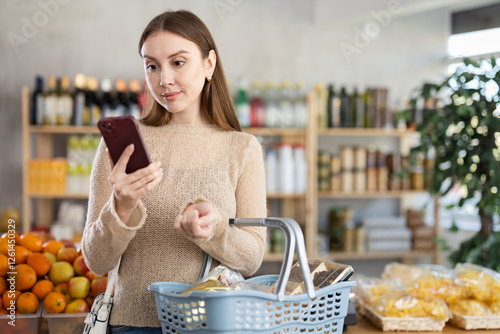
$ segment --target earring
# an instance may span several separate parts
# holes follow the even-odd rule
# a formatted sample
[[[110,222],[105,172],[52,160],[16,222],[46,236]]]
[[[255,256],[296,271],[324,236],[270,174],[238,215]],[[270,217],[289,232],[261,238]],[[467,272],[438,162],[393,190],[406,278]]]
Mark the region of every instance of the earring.
[[[209,83],[212,79],[212,76],[210,75],[206,78]]]

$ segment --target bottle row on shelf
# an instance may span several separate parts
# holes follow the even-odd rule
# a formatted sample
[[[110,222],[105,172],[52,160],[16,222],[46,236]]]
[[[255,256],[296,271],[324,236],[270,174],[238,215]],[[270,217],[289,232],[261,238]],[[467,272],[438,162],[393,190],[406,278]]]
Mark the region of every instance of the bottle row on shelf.
[[[352,93],[348,92],[345,86],[342,86],[340,90],[336,90],[333,84],[329,84],[327,89],[323,84],[317,84],[314,88],[318,101],[318,117],[317,121],[319,129],[336,128],[395,128],[394,116],[389,104],[389,89],[378,87],[368,88],[363,92],[354,87]]]
[[[48,76],[48,85],[44,85],[44,78],[40,76],[35,77],[35,86],[31,94],[30,113],[30,122],[34,125],[96,125],[98,120],[103,117],[131,115],[139,119],[147,103],[146,85],[137,79],[125,80],[120,78],[113,81],[108,78],[99,79],[79,73],[75,75],[72,87],[69,76]],[[250,85],[246,77],[240,77],[232,90],[234,105],[242,128],[306,128],[308,121],[307,91],[302,80],[295,83],[284,81],[279,84],[269,81],[264,84],[257,80]],[[338,91],[330,84],[327,89],[323,84],[318,84],[314,87],[318,101],[318,129],[337,128],[385,128],[394,126],[393,114],[388,105],[388,89],[375,87],[359,93],[356,87],[350,94],[344,86]]]
[[[281,84],[277,85],[271,81],[264,84],[257,80],[252,82],[251,87],[246,77],[240,77],[237,82],[237,87],[233,97],[236,111],[240,123],[243,128],[260,128],[264,127],[271,128],[306,128],[308,117],[308,109],[306,97],[306,93],[303,82],[297,82],[293,84],[285,80]]]
[[[32,194],[87,194],[89,190],[90,177],[93,161],[99,144],[100,138],[96,136],[85,135],[79,136],[74,135],[69,137],[67,141],[67,153],[66,158],[30,159],[28,166],[28,191]]]
[[[423,190],[430,183],[433,166],[433,160],[431,156],[425,158],[419,155],[405,157],[398,153],[387,154],[372,145],[367,147],[357,146],[341,146],[338,152],[328,152],[323,150],[318,152],[318,191],[323,192],[342,192],[346,193],[357,192],[375,192],[407,190]]]
[[[98,120],[103,117],[130,115],[139,118],[146,103],[146,94],[143,86],[137,79],[132,79],[128,82],[123,79],[116,79],[113,86],[113,81],[107,77],[100,81],[95,77],[88,77],[81,73],[74,76],[74,84],[71,88],[69,76],[58,77],[49,75],[47,86],[44,85],[44,78],[40,76],[35,77],[35,87],[31,95],[30,112],[30,123],[34,125],[71,125],[80,126],[96,125]]]

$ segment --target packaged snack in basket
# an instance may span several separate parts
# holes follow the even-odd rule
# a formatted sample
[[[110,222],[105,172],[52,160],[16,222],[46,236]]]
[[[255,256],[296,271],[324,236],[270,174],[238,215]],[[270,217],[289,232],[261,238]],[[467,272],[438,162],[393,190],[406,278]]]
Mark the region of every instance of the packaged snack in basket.
[[[470,295],[469,289],[465,286],[458,283],[454,277],[444,277],[434,273],[432,274],[428,274],[417,279],[413,284],[408,286],[407,291],[412,293],[430,296],[442,299],[448,304],[456,302],[459,300],[468,298]]]
[[[474,299],[463,299],[449,305],[449,307],[452,312],[460,314],[464,316],[487,316],[491,315],[491,311],[487,304],[481,301]]]
[[[451,317],[451,313],[445,302],[440,299],[428,296],[418,295],[403,291],[392,291],[380,297],[374,308],[377,313],[384,317],[430,317],[439,320],[443,320],[447,321]]]
[[[355,294],[364,302],[370,305],[374,305],[378,301],[379,297],[391,291],[391,287],[389,283],[385,281],[380,278],[370,277],[361,277],[356,279],[356,285],[352,289]]]
[[[223,265],[219,265],[212,270],[205,276],[198,281],[189,289],[183,292],[182,294],[188,294],[192,291],[218,291],[231,290],[230,285],[239,282],[244,281],[243,276],[238,272],[227,267]]]
[[[312,281],[315,289],[318,289],[339,282],[347,280],[353,275],[353,269],[351,266],[347,265],[330,262],[315,260],[309,260],[308,262]],[[300,294],[305,292],[305,286],[299,262],[296,262],[292,267],[289,279],[286,288],[285,293],[291,295]]]
[[[468,263],[464,263],[462,264],[457,264],[455,268],[456,276],[460,283],[466,286],[470,291],[472,298],[488,303],[496,301],[500,301],[500,274],[490,269],[481,266]]]
[[[261,284],[249,282],[238,282],[233,284],[229,287],[233,290],[247,290],[264,292],[269,293],[274,293],[273,288],[274,287],[262,284]]]

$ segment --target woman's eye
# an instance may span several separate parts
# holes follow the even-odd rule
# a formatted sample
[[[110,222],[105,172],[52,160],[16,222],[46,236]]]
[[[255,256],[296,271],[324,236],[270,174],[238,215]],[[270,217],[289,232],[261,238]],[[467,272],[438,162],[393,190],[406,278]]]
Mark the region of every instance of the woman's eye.
[[[156,69],[157,67],[156,65],[150,64],[151,65],[147,65],[146,68],[147,70],[151,71]]]
[[[185,64],[185,62],[183,61],[177,60],[179,61],[174,61],[173,64],[174,66],[179,67]]]

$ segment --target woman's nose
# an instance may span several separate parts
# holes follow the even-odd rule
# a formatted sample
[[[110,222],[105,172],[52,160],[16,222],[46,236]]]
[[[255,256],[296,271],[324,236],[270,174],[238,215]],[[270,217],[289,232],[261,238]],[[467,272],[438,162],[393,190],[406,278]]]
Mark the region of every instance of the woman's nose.
[[[166,70],[162,70],[161,75],[161,80],[160,85],[164,87],[166,87],[173,84],[174,80],[174,77],[172,71]]]

